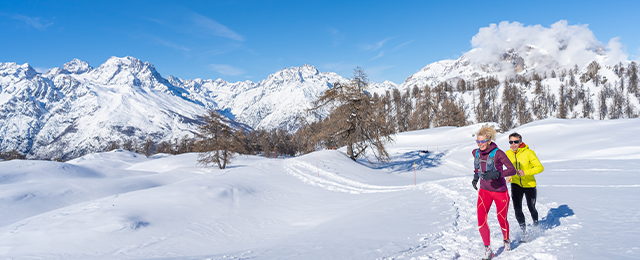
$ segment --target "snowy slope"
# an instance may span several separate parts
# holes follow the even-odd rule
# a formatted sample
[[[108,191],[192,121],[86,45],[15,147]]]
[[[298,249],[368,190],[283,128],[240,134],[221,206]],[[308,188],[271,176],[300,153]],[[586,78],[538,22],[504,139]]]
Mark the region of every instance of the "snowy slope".
[[[196,167],[196,154],[147,158],[128,152],[118,151],[88,155],[66,163],[35,161],[0,162],[1,205],[3,220],[0,229],[0,256],[7,258],[84,259],[470,259],[479,259],[482,252],[482,241],[476,227],[475,206],[477,193],[471,186],[472,161],[471,150],[476,147],[472,135],[480,125],[459,128],[447,127],[401,133],[388,148],[393,157],[392,163],[371,165],[351,162],[342,151],[321,151],[294,158],[273,160],[252,156],[239,156],[232,166],[225,170]],[[497,259],[636,259],[640,249],[634,239],[638,232],[640,184],[640,141],[628,137],[640,130],[637,119],[602,121],[580,119],[568,120],[548,119],[515,128],[536,152],[546,169],[538,177],[538,208],[542,220],[531,244],[514,244],[514,251],[504,252],[500,249],[501,235],[493,208],[489,218],[494,249],[498,249]],[[512,239],[520,236],[512,211],[509,211]],[[507,133],[497,136],[499,147],[507,148]],[[417,151],[426,149],[431,151],[427,156]],[[417,182],[414,186],[414,161]]]

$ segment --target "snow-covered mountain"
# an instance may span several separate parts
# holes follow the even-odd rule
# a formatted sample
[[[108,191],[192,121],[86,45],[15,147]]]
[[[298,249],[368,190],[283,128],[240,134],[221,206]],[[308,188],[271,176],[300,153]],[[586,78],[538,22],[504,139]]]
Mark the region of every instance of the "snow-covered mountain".
[[[238,122],[246,124],[255,129],[268,129],[279,128],[291,131],[296,130],[299,126],[296,119],[304,109],[310,108],[310,104],[325,90],[332,87],[334,82],[346,82],[346,79],[333,72],[320,72],[313,66],[305,65],[301,67],[286,68],[270,75],[264,80],[257,82],[248,81],[231,83],[221,79],[215,80],[204,80],[200,79],[186,80],[170,77],[169,81],[174,85],[191,93],[195,100],[204,103],[207,107],[222,110],[225,115]]]
[[[139,143],[150,137],[156,142],[171,140],[192,134],[206,111],[210,109],[219,110],[230,119],[254,129],[285,129],[293,133],[300,127],[299,116],[304,115],[308,121],[317,119],[303,113],[320,94],[337,82],[349,81],[334,72],[320,72],[313,66],[307,65],[283,69],[258,82],[247,81],[231,83],[221,79],[182,79],[171,76],[165,79],[157,72],[152,64],[130,57],[112,57],[96,69],[77,59],[41,74],[27,64],[0,63],[0,151],[17,150],[28,153],[29,158],[51,158],[70,159],[89,152],[101,151],[111,142],[135,141]],[[545,37],[522,38],[493,32],[514,24],[501,24],[487,33],[483,29],[471,40],[475,48],[455,60],[442,60],[427,65],[400,85],[389,81],[371,84],[369,91],[380,95],[395,88],[404,91],[415,86],[421,88],[427,85],[434,87],[443,82],[452,84],[454,98],[462,101],[469,122],[478,122],[473,110],[478,101],[478,91],[455,91],[460,80],[473,84],[479,78],[494,77],[501,82],[492,95],[500,102],[506,79],[523,93],[519,95],[526,100],[525,109],[534,110],[535,84],[512,80],[520,76],[531,79],[535,72],[542,77],[540,82],[550,100],[542,106],[548,106],[551,111],[532,120],[558,115],[560,87],[575,82],[563,97],[571,101],[567,117],[599,118],[599,93],[603,93],[608,107],[624,105],[630,108],[631,114],[637,115],[640,104],[637,93],[631,93],[627,87],[617,100],[615,90],[618,86],[629,86],[632,80],[629,72],[630,62],[615,49],[615,40],[606,47],[593,38],[573,39],[570,33],[537,32]],[[591,106],[586,114],[578,112],[587,105]],[[589,65],[595,61],[599,69]],[[584,28],[565,29],[570,32]],[[567,71],[573,71],[573,80]]]
[[[631,87],[638,83],[637,63],[617,57],[617,53],[607,52],[603,46],[597,42],[588,43],[574,42],[566,46],[567,39],[557,38],[557,44],[548,49],[529,44],[524,44],[504,49],[493,48],[489,50],[476,47],[455,60],[443,60],[429,64],[416,73],[409,76],[398,88],[404,91],[414,87],[422,88],[426,86],[435,87],[445,82],[452,86],[454,99],[462,101],[468,120],[473,123],[483,121],[475,116],[474,107],[481,102],[477,89],[470,91],[457,89],[459,82],[467,88],[479,80],[491,77],[499,81],[498,87],[490,89],[497,102],[501,103],[506,85],[514,87],[521,93],[517,96],[525,100],[525,109],[532,113],[541,106],[548,107],[549,113],[531,118],[537,120],[549,117],[560,117],[560,104],[565,100],[567,111],[565,117],[570,118],[587,118],[606,119],[636,117],[640,114],[640,92]],[[547,104],[533,103],[541,99],[551,99]],[[536,86],[540,86],[546,96],[536,93]],[[493,111],[499,115],[501,107]],[[533,77],[538,74],[538,81]],[[564,85],[564,92],[560,91]]]
[[[455,60],[444,60],[432,63],[424,67],[416,73],[409,76],[399,87],[404,88],[416,86],[421,87],[428,85],[433,87],[443,82],[447,82],[455,85],[458,80],[473,81],[480,78],[492,76],[502,80],[506,77],[511,78],[517,75],[525,75],[529,76],[534,72],[541,74],[547,73],[549,77],[552,71],[558,73],[563,69],[573,69],[576,65],[584,69],[589,63],[581,64],[574,64],[561,66],[553,57],[547,56],[539,56],[521,55],[516,49],[507,49],[503,52],[494,54],[501,59],[490,62],[482,62],[473,58],[477,52],[481,52],[481,50],[473,49]],[[605,53],[599,52],[594,60],[602,64],[607,58]],[[536,50],[534,46],[529,46],[530,51]],[[549,60],[541,64],[540,59]],[[537,50],[539,52],[547,52],[543,50]]]
[[[56,68],[42,74],[36,74],[28,64],[20,65],[13,63],[2,64],[0,86],[2,90],[0,101],[2,120],[0,124],[1,150],[17,149],[23,152],[29,152],[29,157],[68,159],[102,149],[112,141],[133,140],[140,143],[147,138],[158,140],[188,134],[195,129],[198,116],[204,113],[205,107],[189,97],[187,92],[172,85],[160,76],[152,65],[131,57],[121,58],[113,57],[99,67],[94,69],[85,62],[74,60],[64,65],[62,69]]]
[[[628,64],[628,58],[617,38],[611,39],[609,43],[605,44],[598,41],[586,25],[568,25],[568,21],[560,20],[549,27],[537,26],[525,26],[517,22],[510,22],[506,21],[481,28],[471,41],[473,48],[455,60],[443,60],[429,64],[416,73],[410,76],[402,83],[400,89],[415,86],[422,87],[426,84],[433,87],[444,81],[456,83],[460,78],[470,82],[481,77],[494,76],[501,80],[518,75],[529,75],[534,72],[542,75],[546,72],[549,77],[552,70],[558,73],[563,69],[572,69],[576,66],[583,70],[594,60],[601,65],[611,67],[620,62]]]
[[[210,109],[217,109],[231,119],[255,129],[261,128],[266,129],[280,128],[293,131],[299,126],[296,120],[317,96],[336,82],[346,82],[345,78],[331,72],[321,72],[309,65],[280,70],[259,82],[248,81],[232,83],[222,80],[185,80],[173,77],[163,78],[149,62],[144,62],[132,57],[112,57],[97,68],[91,68],[87,62],[75,60],[40,75],[29,64],[0,63],[0,151],[17,150],[28,153],[30,158],[48,158],[69,159],[88,153],[102,150],[111,142],[122,142],[129,140],[140,143],[149,138],[157,142],[192,135],[205,112]]]

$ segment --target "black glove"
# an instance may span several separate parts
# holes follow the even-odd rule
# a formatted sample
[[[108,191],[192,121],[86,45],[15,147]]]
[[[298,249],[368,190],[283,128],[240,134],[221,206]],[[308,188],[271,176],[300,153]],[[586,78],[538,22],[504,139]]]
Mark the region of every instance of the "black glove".
[[[477,185],[479,178],[479,176],[476,172],[474,175],[474,178],[472,182],[473,187],[477,190],[478,190]]]
[[[489,172],[485,172],[481,177],[485,180],[497,179],[500,178],[501,174],[499,171],[491,171]]]

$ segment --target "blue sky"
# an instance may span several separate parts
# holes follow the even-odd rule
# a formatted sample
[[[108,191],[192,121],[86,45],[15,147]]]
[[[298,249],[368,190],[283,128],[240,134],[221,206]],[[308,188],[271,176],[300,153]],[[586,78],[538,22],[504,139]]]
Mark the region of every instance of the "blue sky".
[[[323,71],[331,71],[350,78],[354,67],[361,66],[374,82],[389,80],[399,84],[426,65],[444,59],[455,59],[472,48],[471,39],[481,28],[504,21],[519,22],[525,26],[538,25],[546,27],[565,19],[569,25],[586,25],[603,45],[616,36],[631,59],[637,59],[640,49],[640,36],[638,32],[640,1],[350,1],[54,1],[0,1],[0,62],[28,63],[40,70],[60,66],[75,58],[86,61],[95,68],[112,56],[132,56],[152,63],[165,78],[171,75],[186,79],[200,78],[209,79],[221,78],[232,82],[245,80],[258,81],[281,69],[311,64]]]

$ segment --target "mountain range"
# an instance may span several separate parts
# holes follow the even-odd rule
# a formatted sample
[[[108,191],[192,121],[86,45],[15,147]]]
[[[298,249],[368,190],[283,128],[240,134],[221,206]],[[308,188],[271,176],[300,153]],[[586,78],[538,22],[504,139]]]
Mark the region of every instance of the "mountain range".
[[[276,128],[294,132],[300,127],[299,117],[322,92],[330,88],[337,82],[349,82],[346,78],[332,72],[322,72],[310,65],[282,69],[259,82],[245,81],[232,83],[221,79],[182,79],[171,76],[163,78],[151,63],[127,56],[122,58],[113,56],[97,68],[93,68],[86,62],[76,59],[44,73],[38,73],[28,64],[0,63],[0,151],[18,150],[31,158],[68,160],[90,152],[104,150],[110,142],[122,142],[129,140],[140,143],[149,138],[157,142],[171,140],[187,135],[192,136],[207,110],[214,109],[219,111],[230,119],[249,128],[270,130]],[[555,68],[559,73],[563,65],[556,63],[540,63],[540,55],[533,56],[514,49],[509,49],[498,55],[497,62],[481,62],[473,58],[475,49],[455,60],[445,60],[429,64],[399,85],[389,81],[371,84],[369,92],[383,94],[389,90],[398,89],[404,91],[413,87],[434,86],[443,82],[455,83],[461,79],[468,81],[487,76],[504,77],[518,75],[528,75],[532,72],[546,73]],[[619,79],[612,66],[603,66],[602,74],[613,82]],[[600,50],[594,50],[598,62],[607,63],[607,55]],[[471,103],[475,95],[471,92],[460,96],[465,103]],[[548,79],[548,83],[555,92],[561,79]],[[587,64],[581,64],[581,74],[587,72]],[[473,114],[469,108],[467,114],[472,122]],[[537,51],[531,46],[525,50]],[[306,115],[308,120],[318,119]]]

